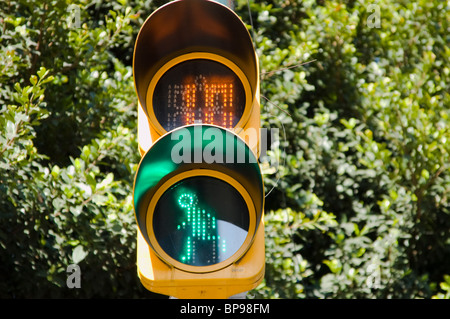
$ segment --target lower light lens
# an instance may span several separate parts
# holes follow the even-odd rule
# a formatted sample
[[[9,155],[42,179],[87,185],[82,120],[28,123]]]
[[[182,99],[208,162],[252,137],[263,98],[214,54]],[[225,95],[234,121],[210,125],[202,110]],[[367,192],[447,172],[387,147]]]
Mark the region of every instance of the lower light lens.
[[[194,266],[205,266],[217,264],[229,258],[238,251],[246,239],[249,227],[249,214],[247,206],[243,198],[237,190],[229,184],[219,179],[206,176],[198,176],[185,179],[175,184],[164,192],[156,205],[153,217],[153,226],[156,239],[163,250],[171,257],[181,263]]]

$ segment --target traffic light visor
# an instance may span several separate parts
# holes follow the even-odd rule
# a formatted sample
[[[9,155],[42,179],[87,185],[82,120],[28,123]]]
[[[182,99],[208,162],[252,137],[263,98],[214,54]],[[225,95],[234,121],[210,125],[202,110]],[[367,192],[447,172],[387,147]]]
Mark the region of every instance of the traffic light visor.
[[[201,0],[172,1],[152,13],[142,26],[136,41],[133,60],[133,71],[136,90],[140,105],[148,117],[152,128],[160,136],[171,130],[184,125],[202,123],[217,125],[228,128],[243,128],[250,120],[251,114],[259,112],[259,100],[255,102],[259,89],[259,71],[257,58],[249,32],[240,18],[231,10],[225,6],[214,1]]]
[[[253,240],[261,219],[264,197],[262,177],[256,158],[245,142],[232,132],[220,127],[208,125],[190,125],[175,130],[165,135],[156,142],[143,157],[139,166],[134,185],[134,203],[137,221],[143,237],[161,259],[177,268],[192,272],[209,272],[223,268],[239,259],[247,250]],[[179,144],[184,144],[182,153],[191,155],[187,161],[179,161],[174,156],[178,156]],[[208,156],[213,149],[218,162],[209,162]],[[215,143],[216,147],[210,148]]]

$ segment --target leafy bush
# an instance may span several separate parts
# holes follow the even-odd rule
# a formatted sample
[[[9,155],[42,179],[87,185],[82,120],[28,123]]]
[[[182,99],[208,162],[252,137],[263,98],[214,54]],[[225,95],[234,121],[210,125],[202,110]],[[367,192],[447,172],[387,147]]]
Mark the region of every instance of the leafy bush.
[[[449,168],[450,138],[450,65],[448,2],[435,0],[405,1],[320,0],[254,1],[249,3],[252,15],[250,20],[246,0],[237,0],[236,11],[249,26],[261,63],[262,125],[279,128],[280,148],[272,150],[271,156],[281,159],[277,168],[264,166],[266,190],[266,274],[264,282],[250,293],[251,297],[284,298],[448,298],[450,254]],[[134,40],[144,19],[165,1],[124,0],[110,1],[29,1],[15,0],[1,6],[0,58],[0,296],[8,298],[65,297],[158,297],[144,290],[136,274],[136,228],[132,205],[132,183],[139,159],[136,141],[136,102],[131,67]],[[81,270],[81,289],[68,289],[66,266],[77,263]]]
[[[447,3],[440,1],[386,1],[382,2],[346,1],[318,1],[288,2],[266,1],[251,4],[258,51],[262,62],[262,94],[278,108],[265,104],[271,114],[266,114],[265,125],[282,127],[286,131],[282,158],[287,159],[271,182],[267,176],[268,185],[281,176],[278,186],[269,196],[267,206],[279,208],[267,213],[268,271],[265,284],[257,291],[256,296],[272,297],[387,298],[430,298],[436,291],[437,283],[444,282],[450,264],[449,213],[450,167],[449,148],[449,64]],[[317,198],[318,208],[337,222],[315,225],[324,227],[308,229],[293,225],[287,217],[279,224],[280,214],[315,216],[309,204],[311,197]],[[295,264],[297,268],[290,276],[286,264]],[[275,237],[290,245],[274,244]],[[312,63],[293,67],[308,60]]]
[[[132,180],[138,161],[136,135],[136,105],[131,68],[113,54],[112,50],[124,50],[131,46],[135,30],[142,21],[136,11],[122,3],[47,1],[10,1],[2,10],[1,60],[2,72],[0,127],[1,132],[0,161],[2,172],[0,179],[0,253],[2,262],[0,266],[0,295],[4,297],[63,297],[68,296],[91,297],[112,297],[146,295],[137,279],[135,265],[135,225],[132,203]],[[66,287],[67,266],[73,263],[81,265],[82,289],[70,289]]]

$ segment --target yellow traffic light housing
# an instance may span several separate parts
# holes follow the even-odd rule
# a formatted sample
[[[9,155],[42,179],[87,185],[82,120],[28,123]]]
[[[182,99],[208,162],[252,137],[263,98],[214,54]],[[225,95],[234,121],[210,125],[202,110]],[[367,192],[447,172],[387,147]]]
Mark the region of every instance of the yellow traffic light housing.
[[[142,26],[136,41],[133,62],[135,85],[139,102],[138,115],[138,140],[141,159],[134,183],[134,206],[139,229],[137,257],[138,274],[143,285],[152,291],[180,298],[223,298],[255,288],[263,280],[265,263],[263,210],[264,202],[264,188],[258,161],[260,117],[258,60],[248,31],[238,16],[224,5],[209,0],[181,0],[168,3],[152,13]]]

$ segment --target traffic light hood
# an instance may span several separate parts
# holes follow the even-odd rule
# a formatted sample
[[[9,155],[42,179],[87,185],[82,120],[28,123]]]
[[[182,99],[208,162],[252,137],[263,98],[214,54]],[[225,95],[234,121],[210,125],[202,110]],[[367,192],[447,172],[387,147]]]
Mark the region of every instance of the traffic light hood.
[[[158,139],[142,158],[134,181],[134,204],[137,222],[145,239],[150,243],[147,227],[148,209],[151,200],[160,187],[170,179],[177,176],[190,175],[185,172],[207,172],[203,175],[215,177],[223,176],[224,182],[228,182],[227,175],[233,186],[238,185],[251,197],[251,210],[256,215],[250,216],[256,229],[250,229],[251,233],[255,233],[263,214],[264,194],[263,181],[259,165],[252,151],[242,139],[228,130],[212,125],[190,125],[173,131]],[[207,160],[213,152],[215,161]]]
[[[253,95],[258,91],[259,80],[258,62],[249,32],[239,17],[227,7],[214,1],[202,0],[180,0],[171,2],[161,7],[150,15],[141,28],[136,41],[133,62],[133,71],[136,89],[140,104],[147,113],[148,106],[146,98],[148,88],[151,80],[161,67],[174,58],[191,53],[209,53],[221,56],[229,60],[240,68],[248,79]]]

